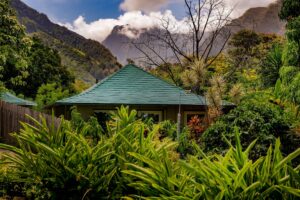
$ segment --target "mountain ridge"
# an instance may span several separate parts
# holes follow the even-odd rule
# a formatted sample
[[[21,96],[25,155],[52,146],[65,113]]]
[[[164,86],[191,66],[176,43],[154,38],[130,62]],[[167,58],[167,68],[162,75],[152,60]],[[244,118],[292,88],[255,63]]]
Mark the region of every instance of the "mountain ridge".
[[[239,28],[235,29],[233,29],[234,33],[242,29],[250,29],[260,33],[274,33],[280,35],[284,35],[285,31],[285,22],[281,21],[278,15],[280,11],[282,5],[278,2],[277,2],[269,4],[267,7],[256,7],[248,9],[243,15],[238,18],[233,20],[232,23],[235,24],[239,24],[240,26]]]
[[[256,7],[248,9],[243,15],[236,19],[232,20],[232,23],[228,27],[233,34],[243,29],[250,29],[260,33],[274,33],[280,35],[284,35],[285,29],[285,24],[278,16],[281,6],[279,2],[274,3],[266,7]],[[113,54],[117,56],[118,60],[122,63],[126,62],[127,58],[134,59],[140,56],[139,52],[135,48],[130,45],[132,38],[129,37],[130,33],[126,33],[126,30],[132,31],[132,28],[128,27],[128,24],[123,26],[115,26],[110,35],[102,42]],[[149,31],[151,31],[151,29],[147,30],[135,30],[135,32],[141,32],[138,34],[141,39]],[[220,47],[216,47],[217,50]],[[222,44],[222,42],[219,43]]]
[[[16,11],[19,22],[24,25],[28,34],[39,38],[46,45],[57,50],[62,58],[62,62],[75,74],[75,77],[91,84],[95,82],[96,79],[100,80],[112,73],[121,67],[116,58],[110,51],[110,50],[100,43],[94,40],[84,38],[83,36],[71,31],[65,27],[51,22],[47,16],[26,5],[26,4],[19,0],[11,0],[11,5]]]

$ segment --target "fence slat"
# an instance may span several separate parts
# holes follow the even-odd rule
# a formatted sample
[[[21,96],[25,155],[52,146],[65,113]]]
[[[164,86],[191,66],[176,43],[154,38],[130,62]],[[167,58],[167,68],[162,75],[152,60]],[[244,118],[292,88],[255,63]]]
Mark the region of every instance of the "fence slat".
[[[53,122],[55,126],[55,128],[59,127],[61,120],[60,118],[53,117],[50,115],[33,110],[29,108],[19,106],[7,103],[3,101],[0,101],[0,142],[8,143],[13,144],[14,142],[10,135],[10,133],[19,132],[21,128],[21,126],[20,122],[24,122],[33,125],[32,121],[28,120],[28,117],[25,115],[28,115],[34,118],[39,121],[41,121],[40,116],[43,116],[46,120],[49,127]]]

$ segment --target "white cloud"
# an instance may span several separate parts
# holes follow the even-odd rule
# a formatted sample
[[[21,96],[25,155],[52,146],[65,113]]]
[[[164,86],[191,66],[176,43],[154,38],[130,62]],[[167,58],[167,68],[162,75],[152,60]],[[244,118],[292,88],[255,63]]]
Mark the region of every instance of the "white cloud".
[[[184,0],[122,0],[124,1],[120,4],[120,8],[124,11],[136,11],[138,10],[146,12],[156,11],[171,4],[179,4],[184,5]],[[241,15],[248,9],[252,7],[257,7],[266,6],[276,1],[277,0],[224,0],[228,7],[235,8],[233,12],[233,17],[237,17]]]
[[[161,26],[161,19],[168,19],[171,23],[175,25],[174,32],[187,32],[189,28],[185,22],[185,19],[177,20],[171,11],[167,10],[163,12],[159,11],[155,12],[148,12],[144,13],[141,11],[147,10],[152,10],[158,8],[167,4],[172,1],[172,3],[182,1],[184,0],[124,0],[120,7],[125,10],[132,10],[139,9],[140,11],[130,11],[126,12],[122,15],[115,19],[110,18],[108,19],[100,19],[94,22],[88,23],[83,16],[79,16],[73,23],[62,24],[71,30],[87,38],[93,39],[102,42],[111,32],[116,25],[130,25],[127,27],[137,29],[147,29]],[[275,1],[276,0],[225,0],[227,6],[234,9],[232,16],[233,18],[237,17],[241,15],[248,9],[252,7],[266,6]],[[123,33],[130,37],[137,36],[129,31]],[[152,5],[157,4],[157,7]]]
[[[89,23],[86,22],[84,17],[83,16],[79,16],[71,25],[70,23],[64,24],[60,24],[65,26],[69,29],[87,38],[96,40],[100,42],[101,42],[106,38],[113,28],[114,26],[118,25],[118,20],[114,19],[100,19],[96,21]]]
[[[170,22],[178,27],[180,26],[180,31],[185,32],[188,28],[186,25],[184,20],[177,20],[174,16],[170,10],[163,12],[152,12],[148,14],[144,14],[140,11],[135,11],[127,12],[116,19],[100,19],[96,21],[89,23],[86,22],[84,17],[80,16],[71,24],[70,23],[66,24],[60,24],[65,26],[69,29],[87,38],[94,39],[101,42],[108,36],[116,25],[128,25],[132,28],[137,29],[147,29],[161,26],[161,19],[169,19]],[[135,36],[130,32],[127,33],[123,33],[130,37]]]
[[[225,0],[227,6],[231,8],[234,8],[232,15],[232,17],[238,17],[244,14],[247,9],[254,7],[265,7],[272,3],[276,2],[276,0]]]
[[[171,2],[171,0],[124,0],[124,2],[120,4],[120,8],[124,11],[142,11],[146,12],[155,11],[159,10],[160,8],[165,6]]]

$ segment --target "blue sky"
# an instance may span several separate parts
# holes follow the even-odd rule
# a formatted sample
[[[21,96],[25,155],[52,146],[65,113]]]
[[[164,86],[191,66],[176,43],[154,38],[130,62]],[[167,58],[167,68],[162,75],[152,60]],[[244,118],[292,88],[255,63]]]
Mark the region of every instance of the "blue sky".
[[[81,15],[85,17],[85,19],[89,22],[96,20],[100,18],[115,18],[119,16],[122,12],[119,8],[122,0],[21,0],[28,5],[46,14],[53,20],[61,22],[71,22],[79,16]]]
[[[35,9],[48,15],[51,20],[58,22],[65,23],[74,21],[79,16],[83,16],[87,22],[91,22],[97,20],[101,18],[116,18],[125,12],[120,9],[120,4],[125,0],[21,0],[31,7]],[[177,3],[171,3],[159,10],[171,9],[175,13],[177,18],[182,18],[184,15],[184,10],[181,3],[176,0],[172,0]]]

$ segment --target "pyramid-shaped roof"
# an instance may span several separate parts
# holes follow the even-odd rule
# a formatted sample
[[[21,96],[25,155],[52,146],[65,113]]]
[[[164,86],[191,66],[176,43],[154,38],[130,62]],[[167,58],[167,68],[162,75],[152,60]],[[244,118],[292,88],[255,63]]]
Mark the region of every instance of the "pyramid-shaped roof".
[[[0,100],[4,101],[5,102],[18,105],[23,106],[36,106],[36,103],[31,101],[26,100],[19,98],[12,94],[8,92],[1,92],[0,95]]]
[[[56,102],[55,105],[78,105],[82,104],[87,105],[115,104],[120,105],[196,105],[206,105],[205,99],[201,96],[196,95],[192,93],[188,93],[184,90],[169,83],[153,75],[134,65],[127,65],[120,70],[92,87],[78,95],[73,96]]]

